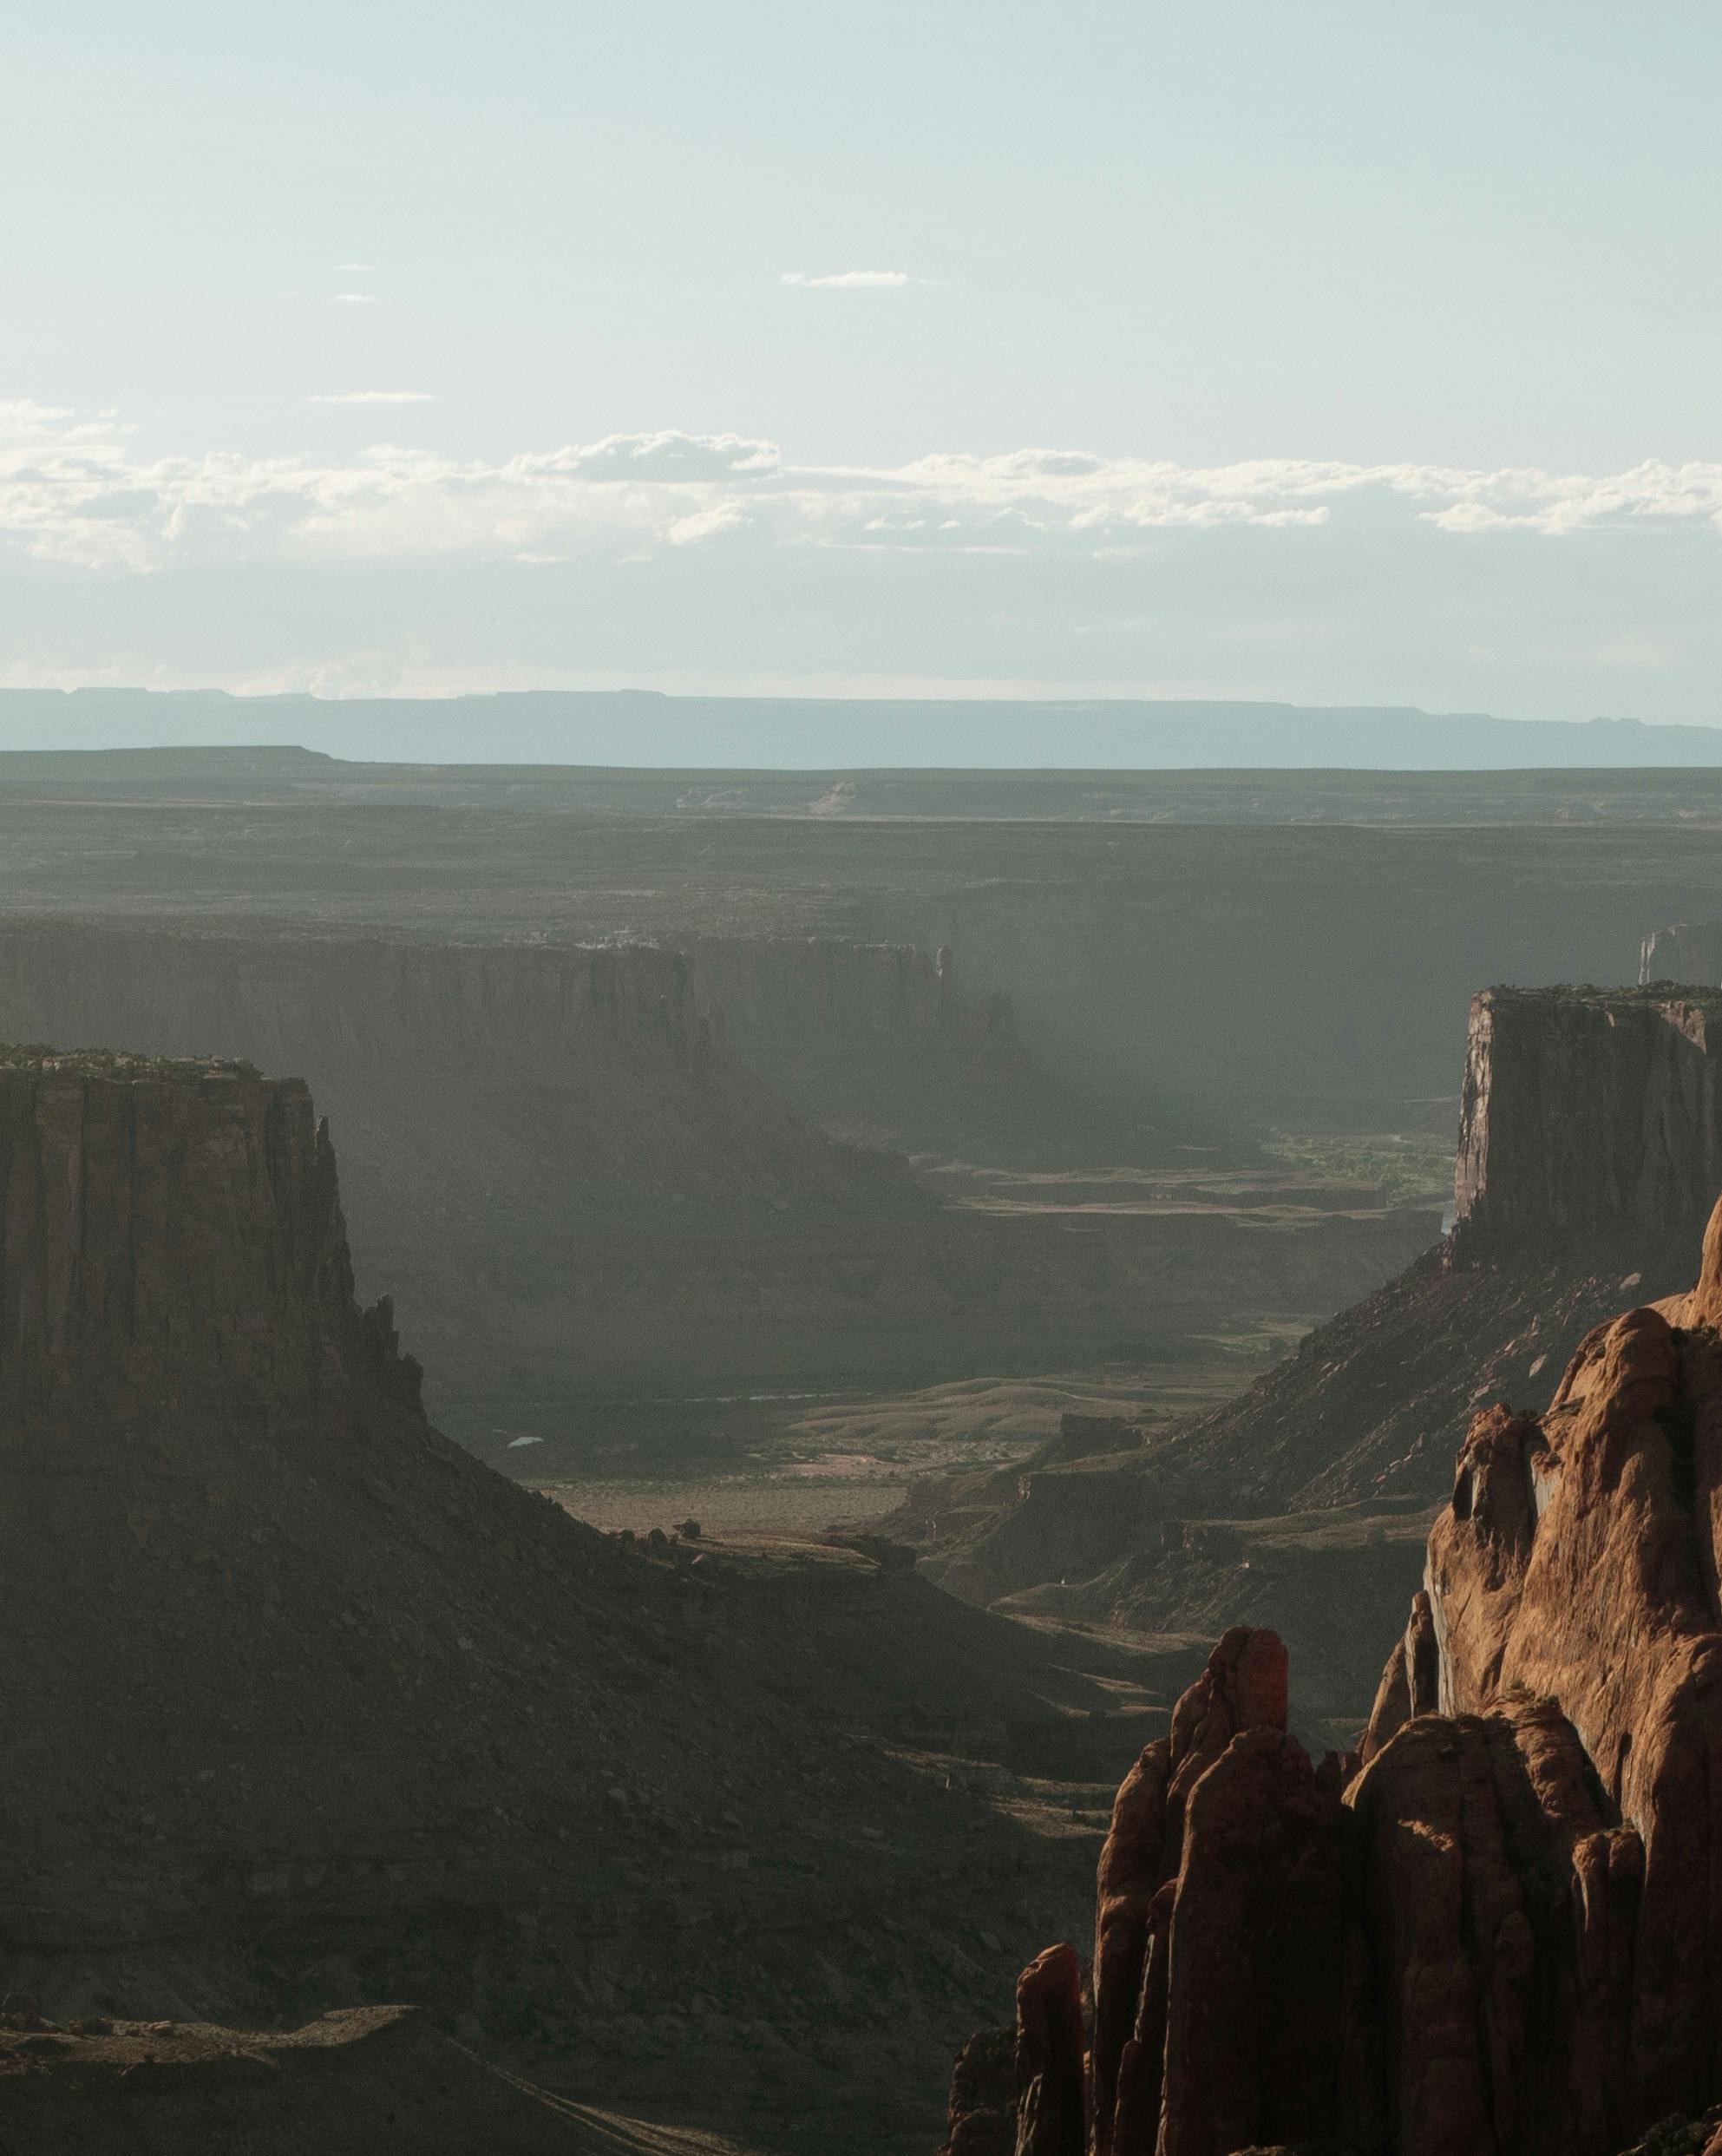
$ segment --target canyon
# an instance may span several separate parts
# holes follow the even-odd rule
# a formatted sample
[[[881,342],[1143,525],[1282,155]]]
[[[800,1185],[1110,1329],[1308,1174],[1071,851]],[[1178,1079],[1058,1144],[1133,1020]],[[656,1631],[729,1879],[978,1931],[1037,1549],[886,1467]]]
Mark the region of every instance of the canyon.
[[[1548,1402],[1579,1341],[1631,1291],[1665,1295],[1687,1275],[1691,1248],[1722,1184],[1722,1107],[1716,1082],[1722,993],[1699,992],[1494,989],[1475,998],[1469,1032],[1452,1230],[1402,1275],[1311,1333],[1274,1368],[1208,1413],[1157,1426],[1101,1421],[1011,1469],[925,1479],[889,1520],[891,1530],[916,1544],[930,1576],[989,1606],[1188,1634],[1236,1619],[1277,1630],[1292,1644],[1306,1726],[1337,1733],[1361,1720],[1373,1685],[1369,1629],[1411,1590],[1428,1516],[1447,1486],[1447,1461],[1470,1412],[1490,1399],[1535,1409]]]
[[[523,1430],[553,1435],[605,1417],[618,1393],[919,1381],[1142,1353],[1204,1324],[1335,1307],[1389,1274],[1434,1232],[1431,1217],[1360,1189],[1270,1175],[1254,1205],[1186,1170],[1090,1198],[1059,1185],[1012,1204],[963,1186],[947,1196],[893,1154],[831,1134],[844,1130],[1045,1162],[1090,1138],[1140,1157],[1157,1144],[1048,1074],[1018,1043],[1005,1006],[964,1004],[937,960],[904,948],[693,941],[689,948],[428,941],[363,934],[222,934],[58,920],[0,921],[0,1036],[75,1044],[119,1040],[154,1055],[219,1053],[306,1074],[338,1128],[351,1134],[360,1276],[386,1284],[415,1335],[438,1340],[432,1404],[453,1433],[496,1454]],[[765,1084],[758,1069],[781,1073],[792,1099]]]
[[[1136,1648],[971,1612],[863,1545],[749,1553],[704,1538],[603,1535],[488,1468],[429,1425],[388,1306],[357,1304],[331,1142],[304,1086],[233,1062],[11,1049],[0,1055],[0,1544],[13,1636],[0,1679],[12,1764],[0,1792],[0,1923],[11,2003],[0,2002],[0,2140],[126,2067],[157,2066],[166,2134],[176,2061],[256,2055],[260,2029],[409,2000],[497,2065],[551,2075],[566,2103],[655,2104],[813,2146],[915,2146],[946,2052],[1025,1940],[1070,1907],[1092,1856],[1094,1786],[1163,1716],[1163,1662]],[[1025,1756],[1059,1760],[1078,1727],[1082,1772],[1024,1773]],[[993,1912],[977,1939],[966,1897],[983,1882]],[[35,2079],[36,2053],[56,2063],[56,2098]]]
[[[1498,1844],[1536,1949],[1432,1941],[1482,2047],[1494,2156],[1553,2156],[1522,2124],[1536,2110],[1614,2156],[1666,2105],[1695,2120],[1719,2093],[1688,2064],[1656,2080],[1593,1966],[1639,1918],[1612,1900],[1574,1976],[1548,1910],[1568,1832],[1652,1857],[1671,1835],[1579,1664],[1628,1668],[1600,1609],[1566,1664],[1536,1661],[1569,1577],[1540,1587],[1535,1525],[1497,1524],[1521,1459],[1542,1504],[1567,1436],[1623,1375],[1561,1375],[1627,1302],[1664,1304],[1676,1373],[1648,1412],[1695,1519],[1710,1301],[1673,1306],[1722,1175],[1710,988],[1536,987],[1560,971],[1624,980],[1647,921],[1706,919],[1719,902],[1702,823],[1642,831],[1631,784],[1533,788],[1313,774],[1247,822],[1244,779],[1065,789],[1065,822],[1002,822],[982,781],[934,818],[709,793],[659,807],[568,803],[591,774],[363,773],[249,751],[242,765],[147,757],[0,779],[0,1038],[62,1044],[0,1053],[0,1575],[25,1622],[0,1689],[20,1762],[0,1800],[0,1915],[14,2003],[0,2002],[0,2140],[25,2120],[47,2149],[121,2100],[165,2153],[188,2102],[286,2149],[312,2117],[516,2136],[521,2148],[886,2152],[931,2146],[946,2063],[1025,1969],[1018,2030],[985,2029],[962,2051],[953,2152],[1231,2151],[1266,2139],[1397,2156],[1411,2120],[1480,2117],[1427,2094],[1390,2003],[1395,1981],[1432,1982],[1393,1910],[1400,1843],[1483,1837],[1465,1864],[1504,1910]],[[1694,1670],[1656,1650],[1632,1680],[1635,1737],[1690,1782]],[[783,1524],[727,1466],[792,1426]],[[1605,2094],[1567,2083],[1548,2033],[1581,1995]],[[864,1478],[921,1418],[927,1474],[872,1502]],[[1493,1720],[1447,1793],[1436,1712]],[[1612,1583],[1634,1569],[1618,1521],[1569,1529]],[[1077,1937],[1122,1773],[1103,1870],[1095,1996]],[[1685,1588],[1632,1619],[1644,1635],[1705,1626]],[[1544,1685],[1585,1754],[1521,1707],[1507,1684]],[[1459,1694],[1444,1692],[1444,1627],[1479,1631]],[[1545,1761],[1562,1789],[1552,1827],[1526,1806]],[[1458,1126],[1449,1233],[1432,1176]],[[409,2100],[416,2077],[449,2092],[441,2125]],[[1451,1018],[1469,966],[1466,1052]]]
[[[225,779],[140,754],[102,781],[100,757],[63,759],[51,783],[27,757],[0,756],[0,913],[282,933],[360,933],[428,941],[805,940],[950,948],[966,999],[1009,997],[1020,1039],[1051,1074],[1135,1120],[1202,1144],[1264,1128],[1452,1131],[1457,1115],[1455,1045],[1479,986],[1636,980],[1643,935],[1655,924],[1722,916],[1722,881],[1706,774],[1584,774],[1590,809],[1537,774],[1407,775],[1383,798],[1378,774],[1318,774],[1332,807],[1306,812],[1296,774],[1230,775],[1208,822],[1183,821],[1177,773],[1137,775],[1138,814],[1038,815],[1030,799],[993,814],[906,809],[847,818],[727,806],[722,774],[710,774],[710,812],[539,799],[540,773],[350,766],[284,783],[246,750]]]

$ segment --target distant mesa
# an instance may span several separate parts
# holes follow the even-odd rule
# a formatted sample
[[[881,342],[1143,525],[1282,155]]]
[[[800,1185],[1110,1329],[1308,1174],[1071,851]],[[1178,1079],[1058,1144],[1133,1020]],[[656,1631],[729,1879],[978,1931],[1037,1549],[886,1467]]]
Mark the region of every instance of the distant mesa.
[[[645,766],[690,772],[822,774],[815,800],[838,777],[866,771],[1057,770],[1070,772],[1263,770],[1498,771],[1712,768],[1722,763],[1722,729],[1611,718],[1542,723],[1405,707],[1297,705],[1289,703],[1114,698],[852,698],[670,696],[650,691],[529,691],[443,698],[370,697],[330,700],[297,692],[260,697],[101,686],[78,690],[0,689],[0,736],[17,747],[69,750],[122,747],[144,726],[156,743],[204,747],[283,742],[348,758],[427,763]]]

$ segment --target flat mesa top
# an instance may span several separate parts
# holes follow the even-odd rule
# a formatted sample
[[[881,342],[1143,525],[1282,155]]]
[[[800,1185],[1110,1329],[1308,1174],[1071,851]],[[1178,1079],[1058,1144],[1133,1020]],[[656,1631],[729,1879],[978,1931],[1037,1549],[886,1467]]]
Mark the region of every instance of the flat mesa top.
[[[242,1060],[211,1057],[169,1058],[101,1048],[64,1051],[43,1044],[24,1045],[0,1044],[0,1075],[15,1072],[76,1078],[95,1078],[118,1083],[134,1082],[194,1084],[213,1078],[254,1079],[259,1075],[253,1065]]]
[[[1699,1006],[1709,1012],[1722,1012],[1722,986],[1666,980],[1639,986],[1608,986],[1575,984],[1529,987],[1499,984],[1483,992],[1489,1000],[1592,1006],[1601,1008],[1641,1007],[1653,1008],[1678,1004]]]

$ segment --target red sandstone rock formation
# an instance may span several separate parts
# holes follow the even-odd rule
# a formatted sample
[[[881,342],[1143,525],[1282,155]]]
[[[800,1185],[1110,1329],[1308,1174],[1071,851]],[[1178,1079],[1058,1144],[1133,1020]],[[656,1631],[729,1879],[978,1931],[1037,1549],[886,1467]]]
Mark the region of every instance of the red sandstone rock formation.
[[[955,2063],[949,2100],[949,2135],[940,2156],[1014,2156],[1016,2143],[1013,2028],[981,2029],[970,2038]]]
[[[1542,1418],[1491,1409],[1476,1419],[1461,1454],[1452,1499],[1431,1534],[1426,1582],[1385,1669],[1361,1758],[1313,1765],[1284,1729],[1285,1655],[1273,1635],[1233,1631],[1122,1788],[1100,1866],[1092,2030],[1086,2045],[1092,2156],[1229,2156],[1271,2143],[1332,2147],[1348,2156],[1614,2156],[1658,2119],[1699,2115],[1722,2094],[1722,1211],[1717,1207],[1693,1291],[1622,1315],[1587,1337]],[[1018,2056],[1068,2087],[1083,2068],[1081,2034],[1044,2017],[1019,2021]],[[1063,2067],[1046,2054],[1063,2028]]]
[[[1074,1948],[1064,1943],[1044,1951],[1019,1978],[1015,2054],[1018,2123],[1017,2156],[1085,2156],[1086,2107],[1084,2062],[1084,2020],[1081,1963]]]
[[[1096,1944],[1092,2146],[1097,2156],[1135,2156],[1137,2151],[1182,2156],[1328,2128],[1335,2114],[1337,2060],[1318,2004],[1339,1979],[1339,1772],[1316,1769],[1286,1730],[1287,1657],[1274,1634],[1237,1628],[1221,1641],[1203,1676],[1178,1705],[1169,1738],[1149,1746],[1121,1790],[1101,1863]],[[1230,1998],[1242,2009],[1223,2022],[1215,2019],[1215,2002]]]

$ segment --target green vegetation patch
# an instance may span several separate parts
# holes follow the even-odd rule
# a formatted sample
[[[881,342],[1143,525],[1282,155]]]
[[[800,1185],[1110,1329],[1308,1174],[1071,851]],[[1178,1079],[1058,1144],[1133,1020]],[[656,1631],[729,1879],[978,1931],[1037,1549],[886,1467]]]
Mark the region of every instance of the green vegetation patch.
[[[1444,1206],[1453,1196],[1456,1152],[1447,1138],[1431,1133],[1306,1134],[1276,1131],[1266,1143],[1264,1150],[1290,1165],[1336,1179],[1355,1182],[1378,1190],[1386,1204],[1396,1207]]]
[[[95,1078],[119,1082],[170,1081],[193,1083],[210,1077],[255,1078],[258,1072],[246,1062],[212,1058],[167,1058],[101,1048],[63,1051],[42,1044],[21,1045],[0,1044],[0,1071],[28,1071]]]

